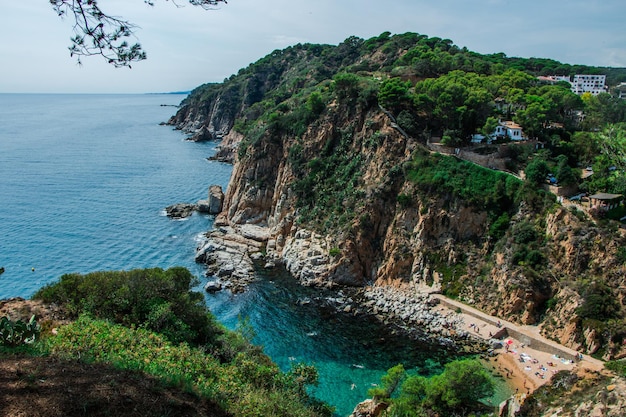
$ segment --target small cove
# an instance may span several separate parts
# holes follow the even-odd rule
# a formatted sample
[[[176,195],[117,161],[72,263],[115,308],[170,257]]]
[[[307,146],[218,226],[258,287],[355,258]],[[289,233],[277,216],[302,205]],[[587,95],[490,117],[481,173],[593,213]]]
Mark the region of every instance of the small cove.
[[[215,143],[186,143],[181,133],[159,123],[167,120],[183,97],[179,95],[34,95],[0,94],[0,194],[4,208],[0,213],[0,265],[7,269],[0,279],[0,298],[28,297],[39,288],[66,273],[184,265],[204,282],[203,268],[194,262],[194,250],[202,233],[212,227],[213,217],[196,214],[181,222],[164,217],[163,208],[177,202],[193,202],[206,197],[208,186],[215,183],[226,189],[232,167],[205,158],[215,153]],[[206,295],[207,305],[220,321],[230,328],[235,328],[242,317],[246,317],[256,332],[255,341],[263,346],[266,353],[285,370],[295,361],[316,365],[320,375],[320,385],[312,390],[313,394],[337,407],[337,415],[346,416],[389,368],[399,363],[425,375],[441,371],[441,364],[451,359],[446,352],[391,333],[380,324],[333,312],[315,303],[301,303],[306,298],[337,296],[335,294],[298,286],[288,275],[278,271],[261,273],[246,293],[233,295],[228,292]]]

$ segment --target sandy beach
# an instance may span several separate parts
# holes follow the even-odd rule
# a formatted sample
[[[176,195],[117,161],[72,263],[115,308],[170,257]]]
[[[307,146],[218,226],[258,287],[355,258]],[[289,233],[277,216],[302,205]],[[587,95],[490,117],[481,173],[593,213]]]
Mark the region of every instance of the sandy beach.
[[[495,355],[488,361],[488,365],[507,380],[513,391],[519,395],[532,393],[537,388],[549,382],[554,374],[562,370],[577,371],[585,369],[591,371],[601,371],[603,367],[603,362],[585,355],[578,359],[578,352],[547,339],[540,335],[540,329],[536,326],[521,326],[488,315],[454,300],[448,299],[440,295],[433,295],[441,300],[439,308],[443,310],[455,309],[462,318],[459,322],[459,331],[463,330],[485,340],[491,340],[495,339],[501,343],[502,347],[494,350]],[[516,334],[517,338],[511,336]]]

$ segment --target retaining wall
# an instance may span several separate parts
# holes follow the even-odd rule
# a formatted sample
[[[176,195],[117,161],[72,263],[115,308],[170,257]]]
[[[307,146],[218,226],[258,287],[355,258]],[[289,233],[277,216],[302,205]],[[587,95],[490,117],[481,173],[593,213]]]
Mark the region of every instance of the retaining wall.
[[[532,348],[540,351],[552,354],[556,354],[563,358],[570,360],[576,360],[576,352],[543,338],[528,334],[522,331],[512,324],[502,322],[502,328],[492,337],[495,339],[503,339],[507,337],[511,337]],[[453,310],[459,310],[468,315],[476,318],[493,326],[497,326],[499,321],[493,317],[457,302],[446,298],[442,296],[437,296],[441,304]]]

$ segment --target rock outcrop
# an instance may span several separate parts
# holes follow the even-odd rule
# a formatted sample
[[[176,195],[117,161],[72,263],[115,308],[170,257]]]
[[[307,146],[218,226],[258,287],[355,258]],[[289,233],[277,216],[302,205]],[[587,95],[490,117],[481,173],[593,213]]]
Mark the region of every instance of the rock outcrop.
[[[356,406],[353,412],[349,417],[377,417],[381,415],[388,407],[386,404],[378,402],[372,399],[367,399]]]
[[[176,203],[178,204],[171,205],[165,208],[166,214],[169,217],[176,219],[182,219],[190,216],[197,208],[196,204],[184,203]]]
[[[201,212],[215,215],[220,213],[222,210],[224,198],[224,194],[220,185],[215,185],[209,186],[208,199],[204,200],[199,200],[196,205],[199,212]]]

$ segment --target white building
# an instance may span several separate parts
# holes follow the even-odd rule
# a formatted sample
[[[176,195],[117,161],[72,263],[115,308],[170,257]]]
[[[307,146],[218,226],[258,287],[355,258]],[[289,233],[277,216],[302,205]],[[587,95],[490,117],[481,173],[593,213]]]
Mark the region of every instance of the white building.
[[[608,92],[608,89],[606,85],[606,75],[592,75],[578,74],[573,77],[573,81],[569,76],[541,76],[537,78],[541,81],[553,84],[560,81],[565,81],[570,83],[572,92],[579,95],[587,92],[593,95],[597,95],[604,92]]]
[[[582,94],[588,92],[594,95],[598,95],[599,93],[608,92],[606,85],[606,75],[575,75],[572,84],[572,91],[577,94]]]
[[[615,92],[618,98],[622,99],[626,99],[626,82],[622,82],[615,88]]]
[[[480,143],[484,141],[490,144],[493,140],[500,139],[509,138],[510,140],[517,141],[525,140],[521,126],[516,123],[512,121],[499,121],[498,125],[492,134],[487,137],[483,135],[479,134],[474,134],[472,137],[472,143]]]

